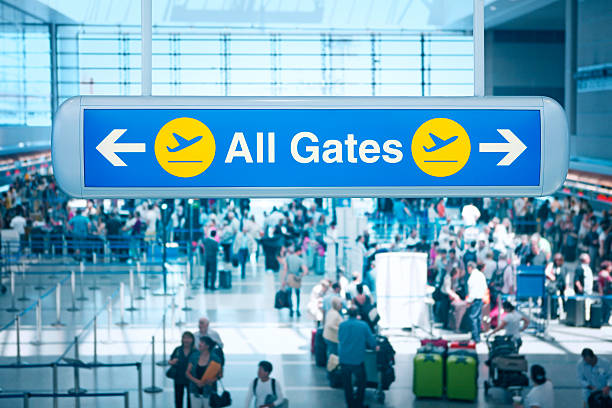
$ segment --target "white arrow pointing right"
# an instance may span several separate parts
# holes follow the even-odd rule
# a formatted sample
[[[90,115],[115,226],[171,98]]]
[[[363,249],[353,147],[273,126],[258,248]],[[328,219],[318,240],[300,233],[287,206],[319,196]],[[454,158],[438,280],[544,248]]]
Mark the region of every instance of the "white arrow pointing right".
[[[507,154],[497,164],[497,166],[509,166],[526,150],[527,146],[509,129],[497,129],[498,132],[506,139],[507,143],[479,143],[479,152],[488,152],[497,153],[506,152]]]
[[[128,165],[115,154],[118,152],[146,152],[146,143],[116,143],[117,140],[125,133],[127,129],[113,129],[99,144],[96,148],[113,166],[126,166]]]

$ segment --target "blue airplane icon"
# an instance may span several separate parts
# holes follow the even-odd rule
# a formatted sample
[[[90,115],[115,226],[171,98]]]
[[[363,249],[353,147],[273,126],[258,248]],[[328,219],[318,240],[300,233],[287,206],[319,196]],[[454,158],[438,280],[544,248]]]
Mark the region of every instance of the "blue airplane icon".
[[[186,139],[175,133],[173,133],[174,136],[176,140],[179,144],[177,147],[171,148],[167,146],[168,151],[172,153],[176,152],[181,151],[196,143],[203,138],[201,137],[203,136],[198,136],[189,140]]]
[[[450,144],[459,138],[457,137],[459,136],[453,136],[445,140],[438,137],[432,133],[428,133],[432,139],[435,145],[429,148],[425,146],[423,146],[424,150],[427,152],[433,152],[438,150]]]

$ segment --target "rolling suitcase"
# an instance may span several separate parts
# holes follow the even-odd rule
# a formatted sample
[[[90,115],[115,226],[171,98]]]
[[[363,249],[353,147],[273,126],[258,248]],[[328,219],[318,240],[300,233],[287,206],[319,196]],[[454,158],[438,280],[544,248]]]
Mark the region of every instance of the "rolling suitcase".
[[[437,338],[439,339],[422,339],[420,342],[421,346],[424,347],[430,345],[437,348],[442,348],[445,352],[448,348],[448,341],[441,338]]]
[[[565,304],[567,314],[566,323],[568,325],[577,327],[581,327],[585,325],[585,301],[583,298],[569,297],[566,301],[566,306]]]
[[[413,393],[418,398],[442,398],[444,386],[444,357],[445,349],[429,345],[419,349],[413,361]]]
[[[311,341],[310,350],[312,355],[316,354],[315,353],[315,345],[317,329],[313,329],[311,333]]]
[[[465,350],[451,350],[446,361],[446,395],[448,399],[464,400],[469,401],[474,401],[477,397],[478,388],[477,385],[478,363],[478,358],[476,352]]]
[[[603,304],[600,302],[596,302],[591,304],[590,311],[590,317],[589,326],[592,328],[601,328],[603,324]]]
[[[366,375],[366,386],[370,388],[377,388],[380,379],[379,374],[377,363],[377,353],[372,350],[366,350],[366,354],[365,356],[364,363]]]
[[[231,289],[232,285],[232,280],[231,271],[227,270],[223,270],[219,272],[219,287],[222,289]]]
[[[319,328],[316,332],[315,339],[315,364],[320,367],[325,367],[327,363],[327,359],[326,344],[323,337],[323,328]]]

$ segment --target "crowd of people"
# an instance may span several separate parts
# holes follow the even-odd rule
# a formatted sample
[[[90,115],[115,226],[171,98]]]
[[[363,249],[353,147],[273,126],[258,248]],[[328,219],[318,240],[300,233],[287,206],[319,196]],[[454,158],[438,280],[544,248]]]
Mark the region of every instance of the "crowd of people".
[[[91,200],[74,205],[57,188],[51,175],[26,174],[16,180],[1,197],[0,228],[13,230],[20,238],[19,247],[33,252],[64,253],[55,239],[69,242],[69,254],[79,259],[108,247],[111,257],[129,262],[167,241],[176,241],[184,255],[200,255],[204,266],[204,289],[216,290],[221,282],[218,270],[236,268],[241,279],[247,278],[250,263],[256,268],[258,258],[262,256],[265,270],[278,274],[278,286],[290,296],[289,316],[300,318],[302,280],[308,274],[325,275],[311,291],[306,311],[321,328],[327,356],[337,356],[348,407],[362,407],[365,384],[364,357],[366,348],[375,348],[376,304],[376,254],[390,251],[419,251],[428,253],[428,282],[434,289],[434,316],[444,329],[469,332],[475,342],[481,341],[483,332],[489,335],[503,331],[517,340],[517,350],[521,343],[520,334],[529,324],[529,319],[519,313],[511,300],[517,293],[517,271],[524,267],[541,267],[546,275],[545,293],[541,301],[541,313],[554,319],[566,314],[566,300],[577,295],[592,297],[603,296],[603,323],[607,325],[612,309],[612,289],[612,222],[609,211],[594,212],[587,201],[570,198],[524,199],[379,199],[369,220],[373,226],[360,231],[351,246],[351,265],[328,262],[338,258],[340,246],[335,216],[316,199],[311,206],[298,199],[274,208],[258,221],[251,211],[249,200],[212,200],[116,201]],[[217,393],[216,384],[223,374],[224,357],[222,340],[204,317],[196,334],[184,332],[181,345],[171,356],[169,374],[175,381],[176,404],[181,407],[186,390],[189,395],[189,406],[209,406],[210,396]],[[286,401],[281,384],[270,376],[272,365],[263,360],[258,366],[257,377],[249,384],[247,406],[255,399],[257,406],[278,406]],[[589,367],[606,364],[586,349],[579,371],[582,383],[600,381]],[[544,368],[535,366],[530,374],[537,387],[547,387]],[[608,396],[607,386],[587,385],[589,391],[598,390]],[[38,247],[33,243],[45,241],[46,245]],[[354,394],[353,382],[359,387]]]

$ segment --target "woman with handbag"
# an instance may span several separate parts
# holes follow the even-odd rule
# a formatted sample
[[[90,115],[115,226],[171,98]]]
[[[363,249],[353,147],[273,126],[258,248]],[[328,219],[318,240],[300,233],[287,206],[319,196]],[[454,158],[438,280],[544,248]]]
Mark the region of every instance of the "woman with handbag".
[[[218,350],[216,343],[210,337],[204,336],[200,338],[198,350],[191,355],[185,375],[190,382],[189,390],[190,394],[191,408],[209,408],[213,406],[210,403],[211,395],[217,391],[217,381],[220,376],[224,361]]]
[[[166,373],[166,377],[173,379],[174,384],[175,402],[175,408],[183,408],[184,392],[186,388],[188,397],[189,395],[189,381],[186,376],[187,367],[189,363],[191,355],[198,352],[195,348],[195,337],[191,332],[187,331],[182,334],[181,346],[177,347],[172,353],[169,361],[170,367]],[[191,408],[191,402],[189,396],[187,399],[187,407]]]

